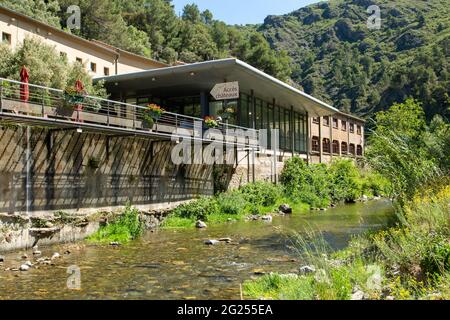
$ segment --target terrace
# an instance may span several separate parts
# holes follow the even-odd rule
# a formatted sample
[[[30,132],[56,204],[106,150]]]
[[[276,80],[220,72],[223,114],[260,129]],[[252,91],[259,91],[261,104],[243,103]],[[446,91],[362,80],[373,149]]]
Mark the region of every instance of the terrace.
[[[68,103],[63,91],[38,85],[28,84],[29,97],[25,100],[22,95],[21,82],[0,78],[0,117],[3,123],[8,123],[41,126],[54,128],[79,130],[81,132],[100,132],[104,134],[120,136],[138,136],[154,140],[170,140],[189,137],[193,140],[200,140],[204,143],[218,142],[217,137],[205,137],[196,130],[199,123],[202,132],[207,129],[203,123],[203,119],[195,117],[169,112],[165,112],[149,127],[144,118],[146,107],[85,95],[81,101],[74,104]],[[217,128],[222,134],[223,144],[229,144],[243,148],[256,149],[258,144],[258,131],[225,123],[219,123]],[[246,134],[244,138],[237,130],[244,130]]]

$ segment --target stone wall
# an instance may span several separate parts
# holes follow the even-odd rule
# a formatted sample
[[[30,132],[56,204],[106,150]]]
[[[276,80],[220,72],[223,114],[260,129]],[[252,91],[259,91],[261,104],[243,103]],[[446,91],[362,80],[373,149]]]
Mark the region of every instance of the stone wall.
[[[202,195],[213,195],[212,165],[173,165],[170,159],[172,141],[153,141],[132,136],[118,137],[95,133],[78,133],[74,130],[60,130],[32,127],[28,131],[26,127],[0,127],[0,213],[46,212],[59,210],[81,212],[96,209],[106,210],[129,203],[144,209],[166,208]]]

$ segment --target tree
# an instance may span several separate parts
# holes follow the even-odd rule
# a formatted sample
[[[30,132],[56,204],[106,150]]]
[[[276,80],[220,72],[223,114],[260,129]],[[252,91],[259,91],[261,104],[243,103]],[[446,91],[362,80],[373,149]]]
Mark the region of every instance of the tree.
[[[0,5],[15,11],[26,15],[34,18],[40,21],[55,27],[59,28],[61,27],[60,22],[58,15],[60,8],[58,0],[19,0],[0,0]]]
[[[2,56],[0,63],[0,77],[18,80],[20,80],[20,70],[24,65],[28,68],[30,76],[30,83],[58,89],[63,89],[68,85],[74,85],[76,80],[82,80],[88,93],[96,96],[106,97],[106,92],[103,87],[103,83],[92,84],[92,78],[87,72],[85,67],[78,62],[69,64],[66,58],[61,56],[53,46],[44,43],[36,38],[26,38],[23,43],[13,52],[7,45],[0,45],[0,53]]]
[[[182,19],[191,23],[195,24],[201,22],[201,16],[200,11],[197,5],[195,4],[188,4],[184,6],[182,15]]]

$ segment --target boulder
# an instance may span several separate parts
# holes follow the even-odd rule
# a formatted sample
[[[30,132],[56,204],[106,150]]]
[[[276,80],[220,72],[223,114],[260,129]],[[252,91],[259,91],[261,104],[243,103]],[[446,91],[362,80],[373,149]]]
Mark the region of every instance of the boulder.
[[[263,216],[260,218],[264,221],[271,222],[273,219],[274,218],[270,215],[266,215],[264,216]]]
[[[110,242],[110,245],[115,247],[120,246],[120,243],[118,242]]]
[[[5,261],[5,257],[1,255],[0,256],[0,262],[4,262]]]
[[[282,204],[281,206],[280,204],[279,211],[285,214],[292,214],[292,208],[287,204]]]
[[[59,253],[58,254],[57,252],[53,254],[51,258],[51,260],[57,259],[61,257]]]
[[[301,274],[305,274],[314,273],[316,270],[314,266],[304,266],[299,269],[299,270]]]
[[[208,239],[210,240],[206,240],[204,243],[207,245],[215,245],[220,243],[220,241],[218,240]]]
[[[354,292],[351,297],[351,300],[363,300],[365,295],[361,290],[358,290]]]
[[[30,267],[28,264],[24,264],[20,266],[19,270],[22,271],[27,271],[31,268]]]
[[[230,238],[220,238],[219,241],[221,242],[225,242],[229,243],[233,240]]]
[[[196,222],[196,228],[203,229],[203,228],[207,228],[207,227],[206,223],[200,220]]]

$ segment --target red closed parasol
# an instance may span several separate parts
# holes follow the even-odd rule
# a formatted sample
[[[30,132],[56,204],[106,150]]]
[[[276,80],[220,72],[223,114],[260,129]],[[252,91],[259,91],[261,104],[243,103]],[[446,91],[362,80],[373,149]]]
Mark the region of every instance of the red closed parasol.
[[[75,83],[75,87],[78,93],[83,93],[84,91],[84,86],[81,80],[77,80]]]
[[[25,102],[27,102],[29,99],[29,88],[28,84],[29,80],[29,73],[25,66],[23,66],[20,72],[20,83],[21,81],[20,88],[20,99]]]

